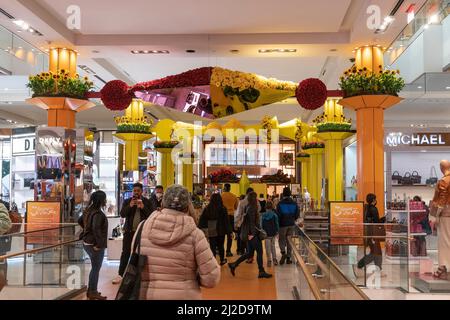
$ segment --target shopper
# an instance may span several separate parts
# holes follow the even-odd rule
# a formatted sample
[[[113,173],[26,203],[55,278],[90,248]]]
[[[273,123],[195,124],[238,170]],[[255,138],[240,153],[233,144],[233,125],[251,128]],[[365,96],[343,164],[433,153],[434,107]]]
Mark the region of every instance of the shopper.
[[[252,191],[247,196],[247,203],[244,209],[243,221],[241,227],[241,239],[247,239],[247,252],[236,261],[228,264],[232,275],[235,276],[235,269],[245,260],[253,257],[255,250],[257,254],[257,261],[259,272],[258,278],[269,278],[273,276],[265,272],[263,264],[263,255],[262,242],[259,237],[259,233],[261,228],[260,221],[260,216],[257,198],[257,194]]]
[[[264,194],[260,194],[259,197],[259,202],[261,210],[260,212],[262,213],[266,212],[266,200],[264,196]]]
[[[210,288],[215,287],[220,280],[220,268],[209,247],[205,236],[201,230],[197,228],[192,218],[188,214],[190,199],[187,189],[179,185],[171,185],[163,196],[162,210],[154,212],[148,220],[144,222],[141,239],[141,254],[148,256],[142,274],[140,298],[148,300],[194,300],[201,299],[200,286]]]
[[[232,244],[233,238],[233,231],[235,230],[234,225],[234,214],[238,207],[239,201],[237,197],[231,192],[231,185],[227,183],[224,186],[224,191],[222,194],[222,198],[223,204],[227,210],[227,214],[230,232],[227,234],[227,238],[226,257],[232,257],[233,255],[231,251]]]
[[[234,222],[235,224],[235,228],[238,229],[238,234],[241,234],[240,226],[242,224],[245,213],[245,209],[248,204],[248,202],[247,197],[249,193],[254,192],[253,188],[249,187],[246,191],[246,195],[244,199],[239,202],[238,208],[236,213]],[[238,245],[238,246],[240,250],[241,254],[244,254],[246,249],[247,249],[247,238],[241,238],[240,236],[240,245]],[[252,255],[248,258],[247,263],[252,263],[253,261],[253,255]],[[260,212],[261,208],[259,203],[257,200],[258,213]]]
[[[278,234],[279,230],[279,222],[278,217],[274,211],[274,207],[272,202],[268,201],[266,204],[266,211],[262,215],[262,227],[267,234],[267,238],[265,240],[265,247],[267,258],[267,267],[271,267],[273,261],[274,266],[279,264],[276,257],[275,240]]]
[[[106,300],[107,296],[102,296],[97,287],[98,283],[100,270],[103,262],[105,251],[107,247],[108,220],[103,210],[107,203],[105,192],[98,190],[91,195],[88,207],[86,209],[78,221],[78,222],[83,229],[80,239],[83,240],[83,246],[91,261],[91,270],[89,275],[89,279],[87,293],[87,298],[90,300]]]
[[[286,261],[287,265],[292,263],[291,257],[291,253],[292,249],[288,241],[288,237],[294,235],[296,226],[295,227],[296,220],[300,217],[300,213],[299,208],[296,202],[292,199],[291,195],[291,191],[289,187],[285,187],[282,194],[282,198],[277,206],[277,214],[279,218],[279,224],[280,228],[279,235],[279,245],[281,252],[282,256],[280,261],[280,265],[283,265]]]
[[[0,204],[0,256],[6,254],[10,250],[11,242],[11,238],[3,235],[8,232],[11,228],[12,223],[9,214],[8,210],[2,201]],[[7,283],[7,261],[0,261],[0,292]]]
[[[164,192],[164,190],[163,186],[159,185],[158,184],[155,188],[155,189],[151,196],[150,201],[152,206],[150,210],[153,212],[157,210],[160,210],[162,206],[162,200]]]
[[[119,215],[125,219],[123,230],[123,240],[122,251],[118,273],[120,274],[111,282],[118,285],[121,281],[129,260],[131,252],[132,239],[139,224],[148,218],[155,208],[151,201],[143,196],[143,185],[139,183],[135,183],[133,186],[133,194],[132,198],[125,200]]]
[[[223,265],[227,263],[225,256],[224,247],[225,235],[230,234],[232,231],[230,227],[227,215],[227,210],[223,204],[221,195],[217,193],[212,195],[210,203],[206,206],[201,215],[199,221],[199,228],[208,230],[207,232],[212,253],[215,257],[217,251],[219,253],[220,261],[220,265]]]
[[[371,238],[371,236],[375,236],[374,226],[368,226],[366,229],[365,249],[368,245],[370,252],[367,256],[366,253],[363,258],[358,262],[357,266],[353,265],[353,271],[357,277],[362,273],[357,269],[362,269],[372,262],[378,267],[381,273],[382,267],[382,260],[381,239]],[[366,197],[366,201],[367,203],[365,207],[364,218],[364,222],[367,224],[377,224],[385,222],[385,217],[380,218],[379,215],[378,210],[376,206],[377,202],[375,194],[369,193]],[[380,273],[382,276],[386,276],[384,274]]]

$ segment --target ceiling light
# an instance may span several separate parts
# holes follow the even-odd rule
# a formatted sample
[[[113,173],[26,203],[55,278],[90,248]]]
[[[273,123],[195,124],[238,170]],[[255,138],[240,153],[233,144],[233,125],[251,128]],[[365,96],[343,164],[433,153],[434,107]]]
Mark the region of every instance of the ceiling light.
[[[410,127],[414,127],[416,125],[412,124],[411,123]]]
[[[421,86],[416,87],[419,89],[420,89],[424,88]]]
[[[435,14],[431,16],[429,20],[430,25],[431,24],[435,24],[439,22],[439,18],[438,14]]]
[[[292,53],[297,52],[297,49],[259,49],[258,52],[261,53]]]
[[[21,33],[23,31],[21,30],[17,30],[17,33]]]
[[[449,90],[450,90],[450,86],[448,86],[444,89]]]
[[[21,25],[25,22],[22,20],[14,20],[13,23],[19,26],[23,26]]]
[[[429,24],[425,24],[427,25],[424,25],[424,29],[428,29],[429,28]]]
[[[187,49],[186,52],[189,53],[194,53],[197,52],[193,49]]]
[[[239,53],[239,50],[237,49],[233,49],[229,51],[232,53]]]
[[[395,19],[393,16],[388,16],[384,18],[384,22],[389,23],[393,22]]]

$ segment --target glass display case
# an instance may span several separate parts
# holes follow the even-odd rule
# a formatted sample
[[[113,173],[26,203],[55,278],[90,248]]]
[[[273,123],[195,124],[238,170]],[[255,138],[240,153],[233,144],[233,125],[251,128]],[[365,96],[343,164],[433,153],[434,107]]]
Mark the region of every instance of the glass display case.
[[[99,158],[98,179],[98,183],[99,189],[105,192],[107,196],[106,214],[111,217],[118,216],[117,201],[117,183],[118,179],[117,174],[118,152],[118,148],[117,144],[113,143],[100,143],[99,150]]]

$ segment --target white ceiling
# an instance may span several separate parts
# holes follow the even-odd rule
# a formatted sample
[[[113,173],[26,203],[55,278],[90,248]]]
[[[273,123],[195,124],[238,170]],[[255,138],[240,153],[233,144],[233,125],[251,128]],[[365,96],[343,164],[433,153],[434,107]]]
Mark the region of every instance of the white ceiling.
[[[43,0],[38,2],[61,22],[65,23],[67,15],[66,8],[74,3],[80,7],[82,15],[80,33],[85,34],[206,34],[229,33],[261,33],[284,32],[334,32],[338,31],[351,0],[277,0],[226,0],[134,0],[130,1],[93,0]],[[325,16],[324,12],[332,13]]]

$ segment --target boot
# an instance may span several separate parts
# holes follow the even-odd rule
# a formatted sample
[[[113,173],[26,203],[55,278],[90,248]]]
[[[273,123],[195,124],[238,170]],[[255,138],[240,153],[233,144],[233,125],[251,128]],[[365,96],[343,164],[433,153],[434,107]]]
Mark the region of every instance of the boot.
[[[278,260],[277,259],[273,259],[273,263],[276,267],[278,264]]]
[[[271,278],[272,276],[272,274],[266,273],[265,270],[263,270],[259,272],[258,278]]]
[[[100,292],[87,292],[87,296],[88,300],[106,300],[107,298],[106,296],[102,296]]]
[[[286,264],[292,264],[292,261],[290,257],[288,257],[286,261]]]
[[[235,273],[236,265],[233,263],[228,263],[228,265],[230,269],[230,271],[234,278],[235,275]]]

